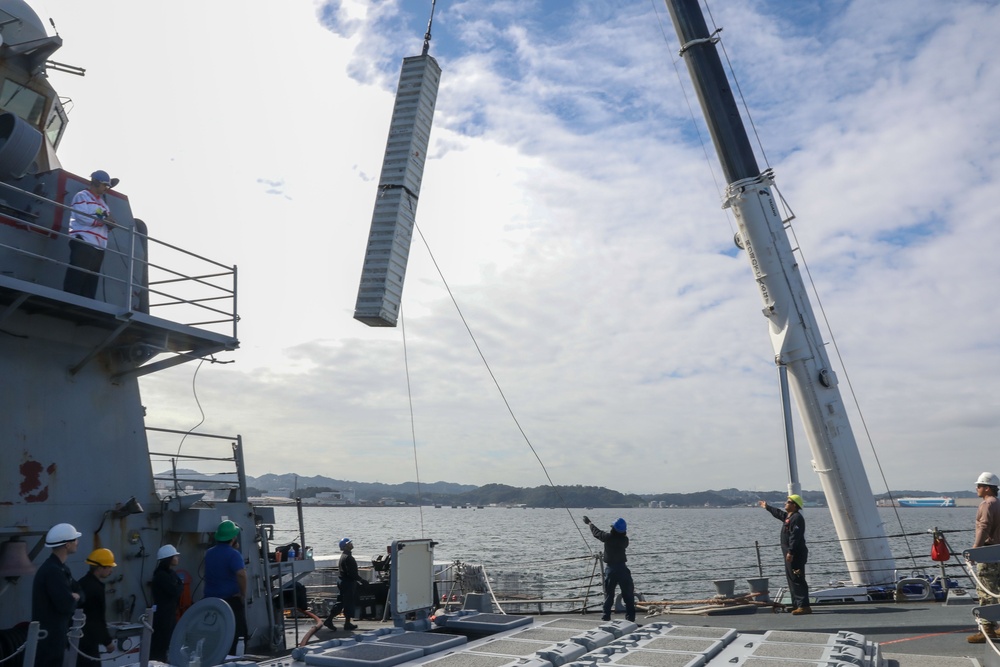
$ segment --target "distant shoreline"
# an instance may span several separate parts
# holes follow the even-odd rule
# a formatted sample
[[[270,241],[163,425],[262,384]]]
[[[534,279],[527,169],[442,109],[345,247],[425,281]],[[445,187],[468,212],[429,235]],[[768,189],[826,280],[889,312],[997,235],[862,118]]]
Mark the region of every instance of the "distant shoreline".
[[[303,503],[302,508],[348,508],[411,509],[416,508],[474,510],[563,510],[568,509],[564,507],[538,506],[460,506],[429,504],[381,504],[373,502],[349,503]],[[759,509],[758,505],[691,505],[664,507],[650,507],[644,505],[631,507],[613,506],[599,506],[573,507],[569,509],[578,510],[633,510],[637,509],[674,510],[716,509],[721,510]],[[918,509],[950,509],[976,508],[979,503],[978,499],[966,499],[956,498],[956,506],[949,508],[924,507]],[[252,499],[250,501],[255,507],[297,507],[294,499],[287,502],[265,501],[258,502]],[[803,510],[830,509],[824,505],[807,505]],[[893,507],[904,510],[917,509],[913,507],[881,505],[878,507],[887,509]]]

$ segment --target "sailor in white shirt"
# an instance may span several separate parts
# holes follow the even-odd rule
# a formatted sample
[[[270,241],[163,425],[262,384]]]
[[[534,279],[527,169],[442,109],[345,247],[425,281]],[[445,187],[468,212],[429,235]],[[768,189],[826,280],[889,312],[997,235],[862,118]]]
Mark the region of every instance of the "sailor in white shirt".
[[[91,174],[91,182],[87,188],[77,193],[72,200],[69,225],[70,247],[70,263],[64,279],[64,291],[89,298],[95,297],[108,236],[108,225],[111,221],[108,206],[104,194],[118,183],[119,179],[110,177],[106,171],[98,170]]]

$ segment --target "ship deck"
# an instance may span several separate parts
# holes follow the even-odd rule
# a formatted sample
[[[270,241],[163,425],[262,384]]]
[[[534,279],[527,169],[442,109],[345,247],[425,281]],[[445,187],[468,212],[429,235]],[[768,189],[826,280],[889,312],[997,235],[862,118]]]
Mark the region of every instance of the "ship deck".
[[[790,614],[761,612],[738,616],[689,616],[681,614],[663,614],[650,620],[667,621],[681,625],[702,625],[716,627],[733,627],[744,633],[757,633],[773,630],[833,633],[846,630],[862,634],[870,641],[877,642],[887,657],[900,667],[944,667],[949,664],[940,660],[946,657],[970,657],[982,660],[989,647],[967,643],[967,636],[977,630],[970,606],[907,602],[903,603],[867,603],[821,606],[813,606],[814,614],[796,617]],[[969,665],[967,661],[955,664]]]
[[[695,615],[680,613],[663,613],[636,619],[641,626],[669,623],[676,626],[703,628],[733,629],[744,639],[770,631],[817,633],[834,635],[839,631],[854,632],[879,645],[886,667],[986,667],[999,657],[990,646],[969,644],[965,638],[976,629],[971,606],[907,602],[903,603],[866,603],[814,607],[814,613],[805,617],[759,609],[754,613]],[[441,664],[462,664],[462,654],[492,641],[563,618],[576,622],[591,621],[595,630],[602,624],[597,614],[577,615],[533,615],[531,625],[499,633],[483,639],[470,639],[469,643],[443,652],[395,664],[406,665],[430,664],[452,655],[452,661]],[[334,640],[369,635],[392,628],[392,621],[355,620],[360,629],[352,633],[339,629],[332,631],[324,627],[315,633],[307,647],[318,647]],[[297,630],[291,622],[286,627],[287,646],[293,646],[313,624],[301,620]],[[265,660],[265,664],[289,667],[308,664],[293,659],[288,650],[282,657]],[[477,664],[481,656],[469,652],[466,664]],[[716,664],[717,658],[704,663],[709,667]],[[616,615],[613,620],[622,620],[621,615]]]

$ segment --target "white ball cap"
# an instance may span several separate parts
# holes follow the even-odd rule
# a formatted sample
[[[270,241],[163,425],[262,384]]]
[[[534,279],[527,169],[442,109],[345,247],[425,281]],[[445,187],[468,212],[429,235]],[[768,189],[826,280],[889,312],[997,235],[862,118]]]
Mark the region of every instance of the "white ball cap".
[[[166,558],[170,558],[176,555],[180,555],[176,548],[173,545],[167,544],[162,546],[158,549],[157,556],[157,560],[162,560]]]
[[[1000,479],[997,475],[990,472],[982,472],[976,482],[977,485],[983,484],[996,487],[1000,487]]]

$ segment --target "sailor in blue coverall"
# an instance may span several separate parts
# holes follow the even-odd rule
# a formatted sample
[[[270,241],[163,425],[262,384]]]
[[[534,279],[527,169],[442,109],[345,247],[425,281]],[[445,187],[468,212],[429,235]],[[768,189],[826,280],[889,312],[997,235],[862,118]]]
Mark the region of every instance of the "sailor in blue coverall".
[[[590,528],[593,535],[604,544],[603,560],[605,564],[603,585],[605,594],[602,619],[609,622],[614,601],[616,587],[620,588],[626,612],[626,620],[634,622],[636,613],[635,607],[634,584],[630,570],[627,565],[626,550],[629,544],[627,533],[627,524],[623,518],[618,518],[607,532],[596,527],[586,515],[582,519]]]

